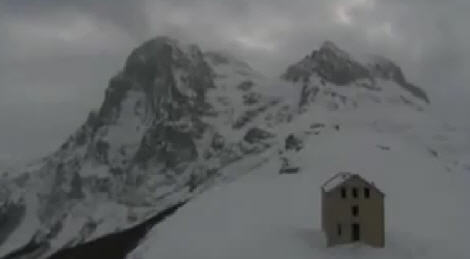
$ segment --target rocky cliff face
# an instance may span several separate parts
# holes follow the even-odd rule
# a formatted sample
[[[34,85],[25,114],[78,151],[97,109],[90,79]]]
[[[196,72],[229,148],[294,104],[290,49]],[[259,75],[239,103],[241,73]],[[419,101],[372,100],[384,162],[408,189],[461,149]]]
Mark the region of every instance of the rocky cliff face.
[[[283,77],[284,78],[291,81],[308,81],[312,74],[316,74],[324,80],[331,82],[338,85],[345,85],[360,79],[371,79],[372,77],[370,71],[356,61],[350,58],[349,54],[338,48],[333,42],[328,41],[323,44],[319,50],[313,51],[311,55],[305,57],[303,60],[296,64],[289,67]]]
[[[344,106],[350,107],[357,107],[361,101],[364,102],[363,97],[368,96],[371,101],[380,102],[396,101],[397,102],[401,99],[403,103],[412,104],[418,107],[422,107],[429,102],[427,95],[422,89],[408,82],[405,78],[401,70],[396,64],[385,58],[376,56],[366,58],[366,61],[359,62],[353,59],[349,54],[337,47],[334,43],[327,41],[322,45],[320,49],[312,52],[312,54],[305,57],[299,62],[288,67],[287,71],[282,76],[282,78],[297,85],[301,85],[302,91],[300,95],[299,106],[301,109],[310,103],[323,99],[333,109],[337,109]],[[398,85],[403,91],[395,89]],[[399,98],[393,101],[393,97]],[[347,88],[354,88],[353,90]]]
[[[196,139],[201,138],[205,126],[200,117],[210,109],[210,105],[205,102],[205,96],[208,89],[213,88],[212,72],[205,61],[202,53],[197,46],[182,46],[170,38],[160,37],[149,41],[133,51],[127,60],[123,70],[110,80],[102,106],[98,111],[91,113],[81,128],[53,155],[46,160],[39,173],[50,183],[42,189],[44,198],[40,200],[41,206],[40,218],[44,221],[57,221],[51,214],[57,215],[60,207],[67,211],[71,200],[82,200],[98,195],[108,199],[116,199],[133,189],[137,189],[151,178],[167,178],[161,171],[171,170],[175,173],[182,173],[190,162],[194,161],[198,156],[195,144]],[[152,168],[162,168],[151,173]]]
[[[110,80],[102,106],[97,110],[91,112],[84,123],[56,152],[24,170],[16,179],[5,179],[1,181],[2,199],[0,215],[0,257],[32,240],[46,247],[42,256],[61,248],[86,241],[142,221],[154,213],[192,196],[226,175],[220,175],[219,170],[244,157],[256,155],[280,141],[284,143],[284,136],[276,133],[277,127],[288,127],[293,118],[309,111],[310,106],[319,105],[332,110],[353,109],[365,105],[384,103],[401,105],[415,109],[423,109],[429,100],[423,90],[407,82],[398,66],[384,59],[367,64],[357,62],[331,42],[326,42],[322,47],[287,69],[281,80],[265,78],[244,62],[226,54],[215,52],[203,53],[196,45],[185,45],[166,37],[158,37],[144,43],[130,54],[122,70]],[[293,103],[286,96],[286,91],[295,97]]]

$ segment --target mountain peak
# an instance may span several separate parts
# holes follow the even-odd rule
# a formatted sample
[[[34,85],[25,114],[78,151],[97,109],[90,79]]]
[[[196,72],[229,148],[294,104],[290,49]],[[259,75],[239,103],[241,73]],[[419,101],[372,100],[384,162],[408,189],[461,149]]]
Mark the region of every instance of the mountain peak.
[[[327,40],[321,44],[321,45],[319,49],[321,51],[328,51],[341,52],[345,52],[337,46],[333,41]]]
[[[301,80],[308,81],[311,76],[315,74],[326,80],[338,85],[345,85],[355,80],[363,78],[370,78],[370,72],[360,63],[352,59],[348,53],[338,47],[332,41],[325,41],[318,50],[314,50],[311,55],[306,57],[298,63],[290,66],[282,77],[290,81],[296,81]]]
[[[377,79],[391,81],[397,84],[417,98],[429,103],[429,100],[425,91],[407,81],[400,67],[386,58],[378,56],[364,60],[356,60],[354,55],[350,55],[345,51],[341,49],[332,41],[325,41],[318,49],[313,51],[311,55],[308,55],[298,62],[288,67],[286,72],[282,75],[282,79],[293,82],[300,82],[307,83],[317,78],[324,82],[328,82],[336,86],[353,85],[361,80],[368,82],[369,88],[376,89]]]
[[[336,49],[334,48],[338,49],[337,45],[333,42],[333,41],[327,40],[323,42],[321,46],[321,50],[323,48],[331,48]]]
[[[320,54],[321,57],[327,58],[331,58],[332,56],[343,59],[350,59],[350,57],[348,53],[337,46],[334,42],[328,40],[324,42],[323,42],[319,50],[315,50],[312,55],[312,57],[315,57],[315,54]]]
[[[145,42],[135,49],[131,53],[126,62],[125,71],[129,72],[129,70],[138,70],[134,72],[142,71],[142,66],[149,66],[164,62],[171,62],[181,56],[184,52],[188,52],[188,50],[192,50],[192,52],[199,52],[200,56],[202,56],[201,52],[197,46],[193,45],[185,46],[178,41],[174,39],[170,38],[166,36],[159,36]]]
[[[145,43],[163,44],[169,44],[175,46],[179,44],[178,40],[171,38],[167,36],[157,36],[145,42],[144,43],[143,45],[147,44]]]
[[[106,97],[101,110],[100,114],[111,119],[106,121],[112,121],[116,113],[112,110],[118,110],[129,91],[131,90],[143,93],[149,100],[146,110],[151,117],[168,116],[170,103],[174,106],[178,103],[179,107],[188,106],[203,106],[205,91],[209,88],[213,87],[212,76],[212,72],[205,60],[202,52],[197,45],[189,44],[183,44],[176,40],[165,36],[159,36],[145,42],[133,50],[127,59],[122,72],[113,77],[106,92]],[[174,107],[169,110],[175,111]]]

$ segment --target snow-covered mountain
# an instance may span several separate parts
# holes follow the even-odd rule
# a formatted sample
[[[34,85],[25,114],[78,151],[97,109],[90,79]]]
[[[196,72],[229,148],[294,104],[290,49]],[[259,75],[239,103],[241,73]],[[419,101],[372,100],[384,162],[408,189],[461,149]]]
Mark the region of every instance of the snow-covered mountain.
[[[157,37],[141,45],[130,54],[122,70],[110,80],[102,106],[89,114],[85,122],[57,151],[38,162],[20,170],[13,178],[5,174],[0,184],[0,257],[31,242],[41,247],[34,256],[42,259],[54,252],[136,224],[180,201],[192,200],[165,225],[167,236],[153,234],[137,249],[132,258],[183,258],[179,245],[165,247],[160,246],[183,235],[182,244],[197,237],[184,234],[178,225],[194,224],[194,231],[203,226],[213,229],[234,217],[248,218],[249,211],[267,202],[266,213],[273,213],[274,221],[266,221],[275,224],[287,219],[286,211],[295,209],[291,223],[308,231],[316,226],[318,196],[316,192],[321,180],[338,170],[356,170],[377,179],[396,202],[405,197],[396,190],[406,177],[417,180],[429,175],[430,180],[424,180],[423,193],[408,201],[418,201],[439,182],[446,181],[454,192],[445,196],[447,202],[461,192],[459,181],[467,168],[464,158],[468,149],[466,135],[434,119],[427,110],[430,101],[425,92],[407,81],[399,67],[383,57],[365,57],[358,61],[331,42],[327,42],[297,63],[290,66],[279,79],[266,78],[247,64],[228,54],[219,52],[202,52],[198,46],[184,44],[166,37]],[[194,249],[203,249],[206,241],[213,241],[220,245],[218,252],[228,253],[230,246],[239,247],[233,242],[253,233],[240,231],[232,238],[210,236]],[[277,175],[286,167],[299,168],[299,175],[287,177]],[[217,211],[217,204],[234,202],[236,211]],[[225,197],[222,188],[240,195],[240,200]],[[413,207],[405,202],[402,208],[395,207],[396,213],[404,213]],[[216,253],[205,257],[239,258],[236,253],[225,256]],[[211,214],[204,214],[205,204],[214,201]],[[254,258],[256,251],[247,248],[245,255]],[[401,163],[397,170],[392,170],[394,162]],[[250,178],[246,192],[243,182]],[[414,212],[414,217],[430,211]],[[297,202],[283,200],[303,198]],[[313,225],[306,224],[308,215]],[[185,223],[170,223],[184,219]],[[284,210],[276,216],[276,209]],[[460,215],[470,215],[464,210]],[[406,220],[402,214],[398,220]],[[235,180],[233,184],[224,183]]]

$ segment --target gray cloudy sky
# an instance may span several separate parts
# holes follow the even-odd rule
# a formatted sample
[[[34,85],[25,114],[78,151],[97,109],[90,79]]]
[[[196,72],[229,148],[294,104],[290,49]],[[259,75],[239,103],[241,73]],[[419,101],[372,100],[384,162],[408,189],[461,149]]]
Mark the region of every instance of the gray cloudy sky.
[[[277,75],[289,64],[298,60],[328,39],[334,41],[341,47],[351,52],[381,53],[400,64],[410,80],[426,89],[432,98],[434,108],[439,115],[453,121],[466,118],[466,110],[470,110],[470,17],[470,1],[464,0],[235,0],[0,0],[0,163],[31,159],[50,152],[83,122],[89,110],[99,106],[109,77],[119,70],[131,50],[141,42],[156,35],[167,35],[199,44],[204,49],[218,49],[227,50],[248,61],[255,68],[270,75]],[[460,122],[467,125],[470,121]]]

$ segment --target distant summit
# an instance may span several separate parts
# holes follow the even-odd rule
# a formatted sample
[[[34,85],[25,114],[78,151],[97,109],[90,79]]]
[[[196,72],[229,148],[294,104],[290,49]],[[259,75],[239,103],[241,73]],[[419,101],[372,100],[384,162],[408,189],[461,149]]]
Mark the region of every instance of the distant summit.
[[[330,53],[330,55],[335,55],[333,56],[341,57],[345,59],[347,59],[349,58],[349,54],[344,51],[337,46],[334,42],[330,41],[325,41],[323,43],[318,51],[318,52],[323,53]]]
[[[335,85],[340,86],[350,85],[362,80],[369,81],[372,88],[377,84],[377,80],[388,80],[394,82],[410,93],[415,97],[429,103],[429,99],[426,93],[420,88],[408,82],[399,67],[388,59],[378,56],[369,59],[365,62],[361,62],[354,59],[345,51],[341,49],[334,43],[330,41],[325,41],[318,50],[314,50],[311,54],[306,56],[298,62],[288,67],[286,71],[281,77],[287,81],[298,82],[308,82],[317,77],[326,82],[330,82]]]

